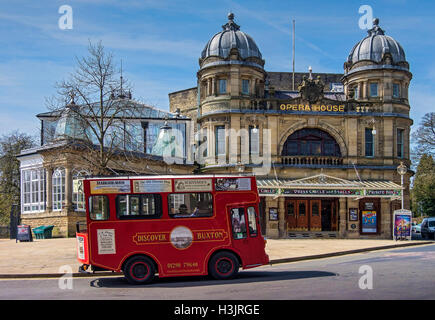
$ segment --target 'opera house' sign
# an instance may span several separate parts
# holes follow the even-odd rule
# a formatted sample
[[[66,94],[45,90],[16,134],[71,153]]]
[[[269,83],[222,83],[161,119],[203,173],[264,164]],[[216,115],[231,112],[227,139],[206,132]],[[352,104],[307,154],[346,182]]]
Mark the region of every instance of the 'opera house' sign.
[[[280,106],[280,110],[285,111],[295,111],[316,112],[341,112],[339,113],[345,112],[345,105],[335,105],[327,104],[329,105],[319,104],[312,105],[306,104],[281,104]]]

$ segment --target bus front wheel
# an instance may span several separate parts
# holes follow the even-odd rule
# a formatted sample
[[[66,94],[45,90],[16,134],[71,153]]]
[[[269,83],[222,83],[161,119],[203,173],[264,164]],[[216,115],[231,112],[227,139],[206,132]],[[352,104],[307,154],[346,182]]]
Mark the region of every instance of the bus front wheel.
[[[210,260],[209,265],[209,272],[212,277],[219,280],[231,279],[238,273],[239,267],[239,263],[237,257],[233,253],[229,252],[219,252],[213,256]]]
[[[136,285],[139,284],[143,284],[150,283],[154,279],[155,271],[154,265],[152,261],[148,258],[143,256],[137,256],[139,257],[134,257],[129,260],[126,264],[124,270],[124,274],[129,283]]]

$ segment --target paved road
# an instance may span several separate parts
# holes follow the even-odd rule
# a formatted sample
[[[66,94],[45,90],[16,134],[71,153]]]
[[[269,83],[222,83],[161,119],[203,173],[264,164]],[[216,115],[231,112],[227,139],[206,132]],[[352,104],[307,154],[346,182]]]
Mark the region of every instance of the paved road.
[[[193,300],[225,300],[229,299],[245,300],[342,299],[435,299],[435,244],[430,245],[390,250],[303,262],[274,265],[240,272],[238,278],[230,281],[217,281],[205,277],[158,279],[152,285],[130,286],[123,277],[73,278],[73,289],[59,289],[59,279],[7,280],[0,280],[0,299],[147,299],[170,300],[174,299]],[[369,266],[373,273],[372,289],[360,289],[359,283],[370,285],[368,267],[360,271],[361,266]]]

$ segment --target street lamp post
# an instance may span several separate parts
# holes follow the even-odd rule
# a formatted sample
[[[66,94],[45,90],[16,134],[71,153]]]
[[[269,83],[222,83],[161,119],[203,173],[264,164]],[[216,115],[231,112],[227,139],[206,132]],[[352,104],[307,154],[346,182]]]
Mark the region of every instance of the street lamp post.
[[[401,200],[401,209],[404,209],[404,191],[403,186],[404,176],[407,172],[407,168],[402,161],[398,167],[397,166],[397,171],[400,176],[401,176],[401,185],[402,189]]]

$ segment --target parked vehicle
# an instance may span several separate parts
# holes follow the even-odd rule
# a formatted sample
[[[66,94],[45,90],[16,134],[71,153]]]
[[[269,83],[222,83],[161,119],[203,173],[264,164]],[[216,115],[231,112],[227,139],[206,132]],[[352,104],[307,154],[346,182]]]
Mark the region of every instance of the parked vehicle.
[[[425,239],[430,238],[435,239],[435,217],[431,217],[429,218],[425,218],[422,223],[421,226],[421,234],[423,239]]]
[[[421,233],[421,223],[419,224],[414,224],[412,227],[412,233],[419,234]]]
[[[191,175],[187,176],[150,176],[85,178],[83,182],[86,201],[87,227],[85,233],[77,229],[78,259],[82,264],[82,269],[123,271],[128,281],[133,284],[150,283],[157,272],[160,278],[166,277],[209,274],[217,279],[230,279],[236,275],[240,267],[244,269],[258,267],[269,263],[269,258],[265,251],[266,241],[260,233],[259,213],[258,209],[259,199],[255,177],[227,176],[210,176]]]

